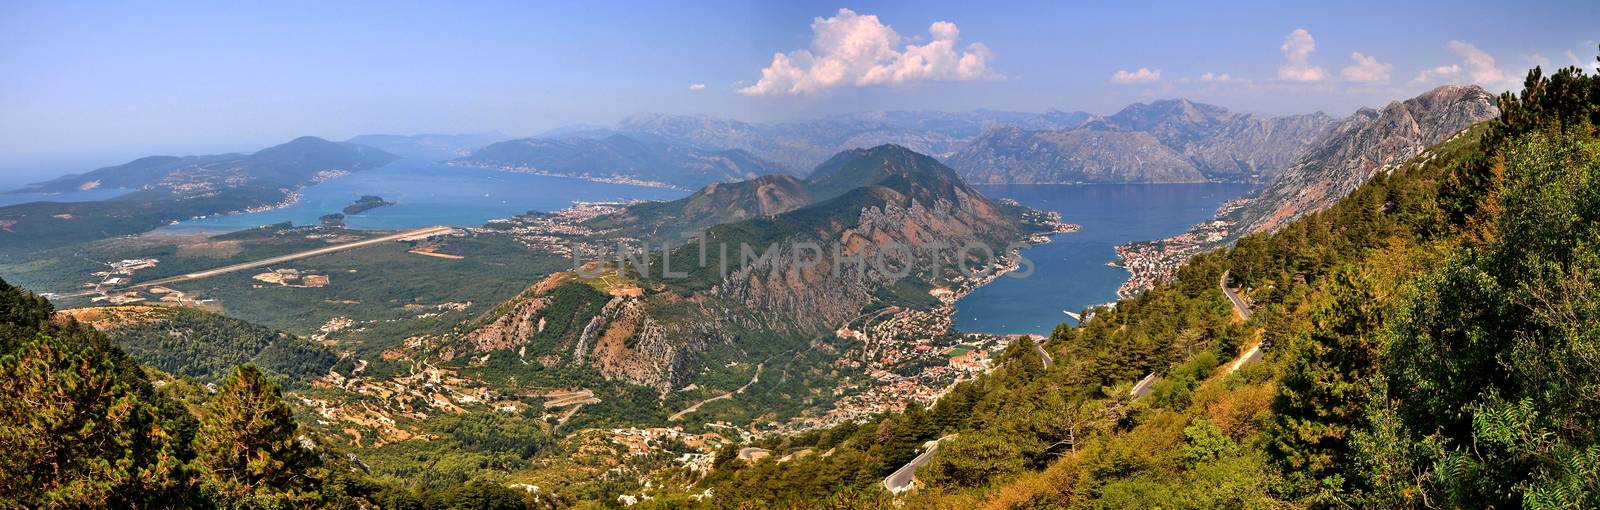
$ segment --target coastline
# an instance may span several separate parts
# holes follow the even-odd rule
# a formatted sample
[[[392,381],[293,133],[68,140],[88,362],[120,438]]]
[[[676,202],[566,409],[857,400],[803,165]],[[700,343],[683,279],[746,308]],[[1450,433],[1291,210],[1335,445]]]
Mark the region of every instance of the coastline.
[[[511,173],[568,178],[601,183],[633,186],[691,192],[696,190],[661,182],[645,180],[622,176],[608,176],[576,175],[550,172],[531,167],[522,166],[504,165],[475,164],[455,161],[451,160],[442,163],[449,166],[486,169]]]

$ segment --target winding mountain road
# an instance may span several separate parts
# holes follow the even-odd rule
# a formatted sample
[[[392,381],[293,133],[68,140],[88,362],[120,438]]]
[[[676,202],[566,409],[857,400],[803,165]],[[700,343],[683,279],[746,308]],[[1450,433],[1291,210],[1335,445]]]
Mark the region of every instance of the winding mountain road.
[[[1242,298],[1228,286],[1230,271],[1225,270],[1219,279],[1219,285],[1221,289],[1231,302],[1237,315],[1243,320],[1249,320],[1252,313]],[[1261,348],[1263,343],[1258,339],[1254,344],[1231,363],[1227,372],[1231,374],[1247,364],[1261,358],[1263,354]]]
[[[1219,279],[1219,286],[1223,292],[1232,304],[1236,312],[1242,319],[1247,320],[1251,317],[1251,312],[1243,299],[1228,286],[1231,271],[1225,270]]]
[[[1033,346],[1037,353],[1040,355],[1044,368],[1049,369],[1053,364],[1053,357],[1042,347],[1045,337],[1038,335],[1029,335],[1033,341]]]
[[[920,468],[926,465],[937,451],[939,443],[957,436],[953,434],[937,439],[924,444],[926,449],[905,465],[898,469],[883,480],[883,487],[893,493],[898,494],[912,488],[914,481],[914,474]]]

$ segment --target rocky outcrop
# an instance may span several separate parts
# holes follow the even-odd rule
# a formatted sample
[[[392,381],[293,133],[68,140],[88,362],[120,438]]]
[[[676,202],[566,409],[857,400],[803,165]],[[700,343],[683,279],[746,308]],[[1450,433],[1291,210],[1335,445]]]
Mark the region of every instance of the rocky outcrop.
[[[1381,109],[1363,108],[1344,120],[1328,135],[1281,173],[1233,214],[1236,234],[1272,231],[1304,215],[1324,209],[1341,199],[1378,172],[1411,158],[1424,150],[1473,125],[1499,115],[1494,96],[1478,86],[1446,85],[1411,99],[1392,102]]]
[[[1296,219],[1332,206],[1378,173],[1392,169],[1477,124],[1500,114],[1493,96],[1478,86],[1445,85],[1408,100],[1392,102],[1381,109],[1364,108],[1352,114],[1259,191],[1224,205],[1213,219],[1189,229],[1186,233],[1164,239],[1124,244],[1116,248],[1124,265],[1133,275],[1118,293],[1122,296],[1141,291],[1168,277],[1191,256],[1229,244],[1246,234],[1275,231]]]

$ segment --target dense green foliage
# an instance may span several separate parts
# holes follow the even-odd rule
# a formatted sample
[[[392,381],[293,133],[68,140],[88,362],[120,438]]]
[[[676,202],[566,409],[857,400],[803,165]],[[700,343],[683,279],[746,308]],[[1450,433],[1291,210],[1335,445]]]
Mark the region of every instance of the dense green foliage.
[[[317,498],[309,471],[314,464],[312,454],[297,442],[297,427],[292,412],[281,398],[278,388],[253,366],[245,365],[237,369],[223,383],[201,413],[201,426],[193,441],[200,486],[207,498],[229,508],[266,508],[304,506]]]
[[[50,302],[0,280],[0,457],[0,506],[22,508],[390,508],[427,510],[465,508],[545,509],[561,501],[487,483],[457,484],[443,489],[414,492],[374,480],[342,454],[303,436],[277,386],[251,364],[235,369],[211,396],[191,381],[161,374],[163,386],[158,391],[143,368],[102,333],[78,322],[53,322]],[[441,432],[459,435],[469,448],[504,449],[530,456],[548,443],[537,429],[487,416],[450,418],[436,425]]]
[[[337,356],[328,349],[286,333],[218,314],[187,308],[173,308],[158,311],[161,317],[111,329],[107,334],[137,360],[166,372],[212,381],[221,380],[234,366],[250,363],[281,377],[290,384],[299,385],[315,377],[323,375],[337,362]]]

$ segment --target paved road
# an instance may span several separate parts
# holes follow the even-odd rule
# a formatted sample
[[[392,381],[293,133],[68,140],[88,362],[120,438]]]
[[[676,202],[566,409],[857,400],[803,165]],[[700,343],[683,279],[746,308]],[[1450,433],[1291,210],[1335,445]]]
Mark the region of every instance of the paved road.
[[[330,246],[243,263],[235,264],[212,269],[133,284],[119,290],[128,290],[176,283],[207,278],[218,275],[342,251],[409,238],[432,235],[452,231],[451,227],[437,226],[408,231],[360,241]],[[66,295],[66,297],[81,297],[99,293],[99,291],[84,291]]]
[[[1236,311],[1243,319],[1248,320],[1251,316],[1251,312],[1246,304],[1241,297],[1236,294],[1228,285],[1230,271],[1224,271],[1219,280],[1219,286],[1231,302]]]
[[[1224,293],[1230,300],[1235,310],[1245,321],[1251,317],[1251,312],[1245,302],[1228,285],[1230,271],[1224,271],[1219,280],[1219,285]],[[1229,365],[1228,373],[1233,373],[1246,364],[1262,358],[1261,341],[1257,342],[1244,352]]]
[[[1141,398],[1152,391],[1155,383],[1160,381],[1160,377],[1156,373],[1152,372],[1137,382],[1130,390],[1130,396],[1135,399]]]
[[[1037,335],[1030,335],[1033,340],[1033,345],[1035,350],[1041,357],[1044,368],[1049,369],[1053,364],[1053,358],[1042,346],[1045,339],[1044,337]]]
[[[1236,371],[1246,364],[1258,360],[1262,357],[1263,353],[1261,349],[1261,342],[1258,341],[1249,349],[1238,357],[1230,366],[1228,372],[1230,374]]]
[[[957,436],[949,435],[930,442],[926,450],[905,465],[898,469],[883,480],[882,485],[889,491],[896,494],[903,492],[912,488],[915,472],[929,462],[938,449],[939,443]]]

